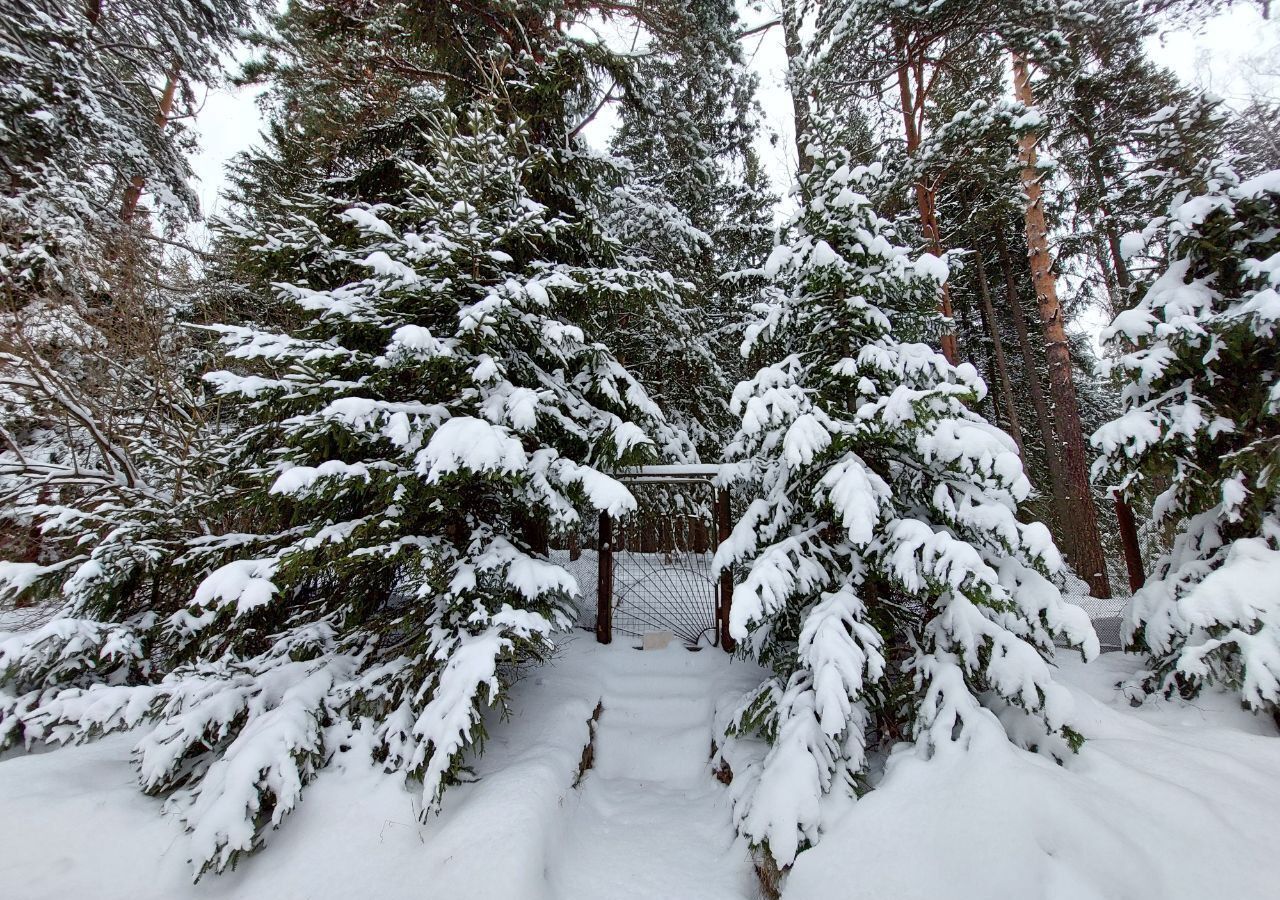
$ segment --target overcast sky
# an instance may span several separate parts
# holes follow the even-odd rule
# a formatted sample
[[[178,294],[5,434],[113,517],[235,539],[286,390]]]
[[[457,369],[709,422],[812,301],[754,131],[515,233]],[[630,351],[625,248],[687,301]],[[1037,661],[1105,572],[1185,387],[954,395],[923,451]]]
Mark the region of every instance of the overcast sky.
[[[1204,87],[1233,104],[1243,103],[1252,90],[1275,94],[1280,78],[1280,28],[1275,21],[1264,21],[1254,3],[1240,1],[1196,33],[1174,32],[1150,43],[1153,56],[1185,80]],[[255,141],[261,124],[255,101],[257,90],[212,88],[194,124],[202,147],[193,162],[202,209],[206,215],[217,214],[225,162]],[[758,73],[765,130],[775,132],[780,139],[770,145],[767,133],[761,137],[761,154],[781,194],[788,188],[794,168],[790,100],[784,84],[785,60],[778,28],[747,39],[744,48],[751,68]],[[744,13],[746,24],[769,19],[768,7],[777,0],[764,0],[765,12]],[[607,116],[596,128],[597,137],[607,132],[610,126]]]

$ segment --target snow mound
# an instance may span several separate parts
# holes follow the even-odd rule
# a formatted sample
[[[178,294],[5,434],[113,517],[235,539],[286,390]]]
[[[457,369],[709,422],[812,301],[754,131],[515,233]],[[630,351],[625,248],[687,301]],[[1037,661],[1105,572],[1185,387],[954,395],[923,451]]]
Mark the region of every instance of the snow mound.
[[[1137,657],[1109,653],[1090,665],[1066,663],[1058,681],[1069,684],[1076,701],[1076,719],[1089,740],[1065,768],[1001,742],[925,760],[906,745],[891,758],[881,784],[852,807],[815,848],[800,855],[785,887],[784,900],[845,900],[856,883],[859,896],[917,900],[952,900],[1104,898],[1167,900],[1220,897],[1254,900],[1275,897],[1280,873],[1273,840],[1280,828],[1280,742],[1266,720],[1239,712],[1224,693],[1206,694],[1193,704],[1150,700],[1135,712],[1115,684],[1133,677]]]

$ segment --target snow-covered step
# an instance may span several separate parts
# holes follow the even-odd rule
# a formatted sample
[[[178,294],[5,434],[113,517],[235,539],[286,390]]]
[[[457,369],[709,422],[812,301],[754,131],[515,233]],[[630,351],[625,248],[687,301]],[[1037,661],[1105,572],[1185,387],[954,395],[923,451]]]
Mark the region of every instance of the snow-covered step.
[[[638,732],[609,730],[602,726],[597,736],[595,774],[601,778],[618,778],[685,788],[710,777],[708,762],[710,743],[709,729],[693,732],[659,728],[651,735],[659,740],[641,740]]]
[[[614,721],[660,722],[678,722],[682,724],[705,722],[712,708],[711,703],[705,697],[619,696],[609,692],[606,684],[605,691],[611,704],[607,707],[615,713]]]
[[[714,778],[710,764],[711,739],[716,703],[727,690],[733,692],[739,672],[720,651],[689,652],[680,647],[643,652],[622,646],[606,650],[607,666],[601,684],[602,713],[596,725],[593,765],[567,803],[567,823],[547,871],[550,896],[561,900],[739,900],[757,896],[757,886],[745,843],[735,835],[727,792]]]

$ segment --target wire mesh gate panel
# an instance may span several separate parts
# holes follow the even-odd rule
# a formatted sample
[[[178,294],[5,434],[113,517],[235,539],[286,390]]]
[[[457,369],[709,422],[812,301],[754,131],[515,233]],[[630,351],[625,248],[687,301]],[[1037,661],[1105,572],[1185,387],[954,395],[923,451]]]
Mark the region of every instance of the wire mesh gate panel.
[[[615,633],[639,637],[655,632],[668,632],[689,645],[708,644],[726,646],[727,602],[731,589],[731,576],[714,574],[711,563],[715,549],[728,532],[728,497],[711,482],[719,468],[711,466],[652,466],[621,477],[637,500],[637,510],[618,518],[601,516],[596,540],[597,638],[607,644]]]
[[[620,477],[638,500],[637,512],[615,520],[605,515],[584,524],[577,535],[550,548],[552,558],[567,569],[577,581],[580,600],[578,626],[595,631],[599,641],[609,643],[614,633],[640,637],[652,631],[669,631],[686,643],[711,642],[732,651],[734,645],[728,634],[728,618],[733,579],[728,570],[716,577],[709,566],[716,547],[730,534],[729,493],[714,486],[717,466],[650,466]],[[1066,589],[1064,599],[1086,609],[1104,650],[1122,650],[1121,620],[1127,596],[1103,601]]]

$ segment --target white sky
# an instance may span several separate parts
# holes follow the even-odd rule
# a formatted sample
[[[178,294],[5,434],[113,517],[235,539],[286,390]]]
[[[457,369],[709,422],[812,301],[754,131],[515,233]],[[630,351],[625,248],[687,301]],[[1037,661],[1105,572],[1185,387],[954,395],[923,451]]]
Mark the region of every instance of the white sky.
[[[1280,87],[1280,24],[1264,20],[1254,3],[1239,1],[1194,34],[1183,30],[1150,42],[1151,55],[1187,81],[1205,87],[1234,105],[1245,103],[1251,90],[1275,96]],[[194,124],[202,147],[193,161],[201,207],[206,216],[217,213],[225,163],[256,140],[262,122],[254,99],[259,91],[221,87],[212,88]],[[780,29],[775,28],[745,40],[744,51],[750,65],[760,78],[759,100],[764,111],[764,130],[759,150],[781,196],[789,187],[794,169],[790,98],[784,83],[785,65]],[[743,12],[745,25],[772,19],[776,0],[763,0],[761,10]],[[591,127],[598,134],[607,134],[611,126],[608,116]]]

